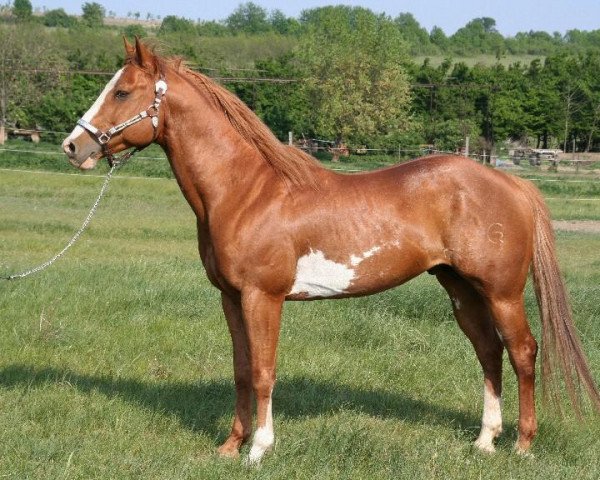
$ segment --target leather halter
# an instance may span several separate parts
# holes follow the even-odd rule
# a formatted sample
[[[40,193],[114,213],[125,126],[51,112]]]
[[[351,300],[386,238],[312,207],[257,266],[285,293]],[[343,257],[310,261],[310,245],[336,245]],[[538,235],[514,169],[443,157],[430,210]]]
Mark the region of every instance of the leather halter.
[[[161,74],[159,79],[155,85],[155,98],[153,103],[145,110],[125,121],[115,126],[104,132],[94,126],[89,122],[81,118],[76,123],[89,132],[95,139],[102,148],[103,153],[111,167],[116,164],[121,163],[127,160],[142,148],[137,148],[126,153],[120,157],[115,157],[108,145],[109,142],[113,136],[131,126],[147,118],[151,118],[151,122],[154,130],[152,141],[156,140],[159,121],[159,113],[160,105],[166,92],[168,87],[163,74]]]

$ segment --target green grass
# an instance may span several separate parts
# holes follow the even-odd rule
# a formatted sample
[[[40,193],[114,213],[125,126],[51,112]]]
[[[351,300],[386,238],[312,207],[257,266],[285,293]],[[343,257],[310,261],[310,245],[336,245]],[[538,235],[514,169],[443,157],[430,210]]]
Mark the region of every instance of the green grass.
[[[277,446],[258,469],[247,469],[241,462],[221,460],[213,452],[227,435],[234,407],[230,342],[217,291],[207,282],[197,256],[194,218],[172,179],[118,178],[131,172],[134,162],[117,175],[90,228],[68,255],[47,271],[24,280],[0,283],[0,478],[274,478],[366,478],[565,478],[596,479],[600,470],[600,419],[590,417],[581,425],[569,414],[561,421],[549,410],[540,408],[540,431],[533,450],[534,458],[520,458],[511,451],[516,437],[516,383],[507,361],[505,368],[505,430],[494,456],[482,455],[471,447],[480,424],[482,380],[473,351],[454,322],[447,297],[431,277],[424,275],[400,288],[362,299],[286,304],[279,351],[278,383],[273,397]],[[0,273],[15,272],[46,260],[63,246],[84,217],[103,180],[89,175],[62,175],[0,171]],[[557,242],[584,347],[598,379],[600,370],[600,235],[559,233]],[[534,297],[528,288],[527,305],[536,335],[540,334]]]

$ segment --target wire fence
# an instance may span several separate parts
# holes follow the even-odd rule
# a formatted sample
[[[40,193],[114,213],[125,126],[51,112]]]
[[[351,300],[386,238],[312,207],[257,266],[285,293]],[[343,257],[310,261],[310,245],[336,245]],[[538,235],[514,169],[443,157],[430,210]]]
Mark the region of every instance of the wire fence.
[[[370,155],[379,155],[387,157],[390,163],[432,154],[455,154],[466,156],[460,152],[436,149],[430,146],[384,147],[379,148],[353,147],[311,146],[295,145],[310,154],[325,153],[329,155],[336,154],[335,150],[342,150],[341,154],[342,158],[352,155],[353,159],[364,158],[367,162]],[[49,156],[64,157],[64,152],[58,147],[52,150],[41,148],[14,148],[8,147],[0,147],[0,154],[5,153],[16,155]],[[501,167],[509,167],[518,165],[521,159],[516,159],[506,156],[501,157],[493,155],[470,153],[467,157],[475,161]],[[586,159],[564,158],[546,161],[551,166],[558,167],[559,164],[576,166],[575,173],[579,173],[579,166],[596,163]],[[141,155],[136,155],[136,159],[153,161],[166,159],[165,154],[153,155]],[[69,132],[39,130],[43,132],[67,136]],[[362,166],[355,170],[345,168],[339,170],[345,171],[360,171],[369,168]],[[333,144],[333,142],[320,140],[321,142]],[[532,166],[541,166],[532,162]],[[547,181],[549,179],[536,179]]]

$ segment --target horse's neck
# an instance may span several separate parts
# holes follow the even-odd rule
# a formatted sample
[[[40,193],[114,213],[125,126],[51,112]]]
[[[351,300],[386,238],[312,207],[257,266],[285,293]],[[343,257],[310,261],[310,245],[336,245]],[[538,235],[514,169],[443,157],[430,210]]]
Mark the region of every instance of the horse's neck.
[[[201,221],[212,210],[226,207],[232,202],[240,204],[255,197],[258,189],[268,186],[271,190],[283,185],[274,172],[252,147],[242,140],[224,116],[201,104],[192,109],[193,100],[190,96],[198,93],[191,91],[171,97],[164,134],[161,143],[168,157],[175,175],[185,197]]]

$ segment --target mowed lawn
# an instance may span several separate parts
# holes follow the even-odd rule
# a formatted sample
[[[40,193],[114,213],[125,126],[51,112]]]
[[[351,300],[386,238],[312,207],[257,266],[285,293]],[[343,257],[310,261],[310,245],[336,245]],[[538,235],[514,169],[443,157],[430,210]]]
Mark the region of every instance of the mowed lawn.
[[[274,479],[487,478],[597,479],[600,475],[600,419],[588,415],[579,423],[570,412],[562,421],[551,409],[540,407],[540,428],[531,459],[513,454],[517,414],[516,382],[507,360],[505,364],[504,431],[494,456],[483,455],[471,446],[479,430],[482,402],[482,377],[471,346],[455,324],[448,299],[435,280],[426,274],[397,289],[369,298],[286,304],[283,322],[274,403],[276,447],[258,469],[217,457],[214,451],[230,430],[234,399],[231,348],[218,293],[207,281],[197,256],[194,218],[172,179],[128,179],[116,177],[92,224],[78,244],[50,269],[31,278],[0,284],[0,478],[100,478],[197,479],[248,478]],[[0,171],[0,274],[12,273],[42,262],[61,249],[83,220],[103,181],[99,177]],[[600,234],[559,233],[559,253],[573,302],[577,326],[596,378],[600,378]],[[534,330],[539,339],[539,322],[532,290],[528,286],[527,305]],[[561,199],[550,201],[564,219],[571,215]],[[585,214],[575,212],[571,218],[591,217],[600,204],[591,201]]]

